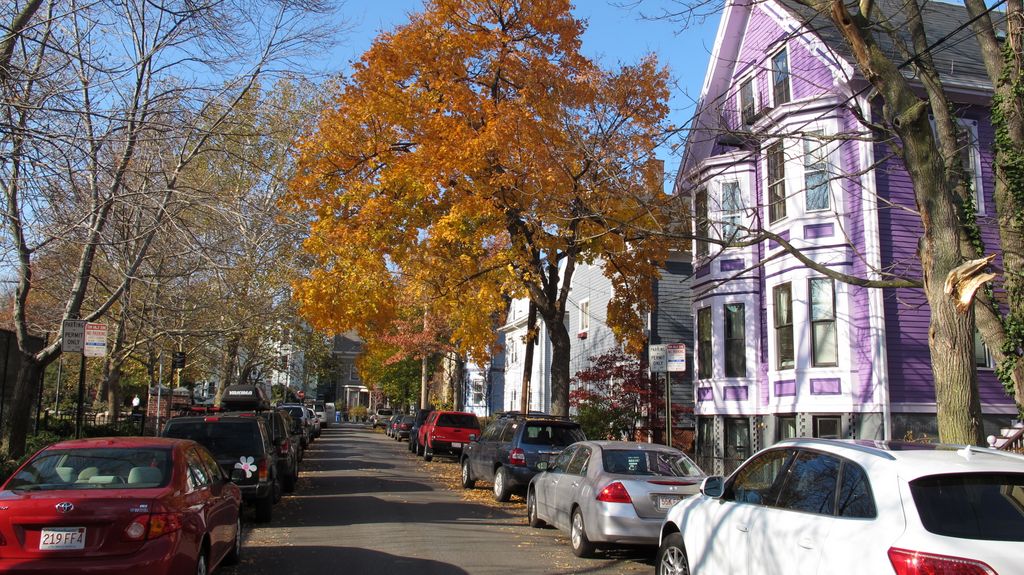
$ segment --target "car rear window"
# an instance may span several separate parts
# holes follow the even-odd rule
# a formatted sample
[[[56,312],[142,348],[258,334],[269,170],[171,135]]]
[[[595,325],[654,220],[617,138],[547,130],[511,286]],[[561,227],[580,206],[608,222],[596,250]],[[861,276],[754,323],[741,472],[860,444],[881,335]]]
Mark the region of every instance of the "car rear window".
[[[440,414],[435,425],[439,427],[445,427],[466,428],[479,429],[479,422],[476,416],[469,414]]]
[[[162,487],[168,484],[170,477],[170,450],[161,448],[96,448],[90,449],[46,450],[33,459],[7,483],[6,489],[11,490],[98,489],[125,489]]]
[[[303,408],[298,406],[288,407],[287,406],[280,408],[287,411],[292,416],[300,419],[308,416]]]
[[[221,420],[215,423],[202,421],[186,422],[170,422],[163,435],[167,437],[189,439],[193,440],[205,446],[216,456],[252,455],[263,451],[262,440],[255,420],[234,422]]]
[[[527,424],[521,439],[522,444],[535,445],[567,446],[578,441],[584,440],[585,436],[579,427],[574,425],[543,423],[531,423]]]
[[[602,460],[604,468],[609,473],[629,475],[684,477],[704,475],[700,469],[688,458],[680,452],[656,450],[624,449],[620,450],[605,450],[602,454]]]
[[[1024,474],[996,473],[979,473],[975,474],[954,474],[924,477],[910,482],[911,493],[925,529],[939,535],[964,539],[1024,542]]]

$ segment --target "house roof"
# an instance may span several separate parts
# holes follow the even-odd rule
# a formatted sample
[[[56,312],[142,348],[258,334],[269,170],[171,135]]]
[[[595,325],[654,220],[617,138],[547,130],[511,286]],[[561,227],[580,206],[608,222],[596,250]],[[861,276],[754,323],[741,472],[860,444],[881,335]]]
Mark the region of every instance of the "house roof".
[[[721,129],[721,117],[716,103],[721,102],[721,97],[729,88],[734,68],[737,64],[742,43],[738,40],[746,31],[751,12],[757,6],[777,12],[781,11],[791,20],[795,30],[791,35],[810,42],[812,37],[824,45],[832,57],[839,59],[847,69],[856,70],[854,58],[843,36],[828,17],[793,0],[728,0],[719,28],[701,95],[691,127],[683,163],[677,176],[677,186],[681,184],[682,178],[696,167],[695,163],[708,156]],[[976,36],[966,23],[970,18],[963,4],[950,4],[934,0],[923,3],[922,10],[933,60],[947,89],[954,88],[989,91],[992,87],[985,70]],[[874,0],[882,13],[893,15],[885,22],[901,33],[898,43],[886,33],[875,34],[876,40],[884,52],[901,64],[907,57],[898,44],[911,45],[902,9],[904,0]],[[993,19],[1001,26],[1006,17],[1004,12],[992,11]],[[913,77],[913,70],[907,66],[903,72],[909,77]]]
[[[937,1],[921,2],[922,13],[934,63],[944,83],[950,86],[990,89],[991,85],[981,57],[980,46],[974,33],[967,24],[970,17],[964,5]],[[880,21],[900,33],[898,39],[881,32],[875,34],[875,39],[885,54],[898,63],[906,62],[907,54],[914,54],[903,7],[906,3],[902,0],[875,0],[875,4],[887,18]],[[775,0],[778,4],[817,35],[834,52],[852,64],[855,60],[844,38],[827,15],[823,16],[816,11],[793,0]],[[1004,17],[1004,12],[992,11],[996,23],[1000,25]],[[906,45],[906,51],[900,49],[899,44]],[[912,76],[912,71],[906,70],[907,76]]]

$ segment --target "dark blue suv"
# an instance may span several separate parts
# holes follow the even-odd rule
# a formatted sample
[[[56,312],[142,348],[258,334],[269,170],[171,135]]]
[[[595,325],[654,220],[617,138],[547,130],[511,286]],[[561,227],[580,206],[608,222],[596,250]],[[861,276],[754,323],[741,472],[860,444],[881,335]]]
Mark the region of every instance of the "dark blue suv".
[[[472,488],[477,480],[493,482],[494,498],[498,501],[507,501],[513,492],[523,492],[534,475],[539,474],[538,463],[547,462],[572,443],[586,439],[580,425],[568,419],[545,414],[507,412],[496,415],[494,419],[482,432],[480,437],[472,439],[464,449],[460,460],[462,471],[462,484],[464,488]]]

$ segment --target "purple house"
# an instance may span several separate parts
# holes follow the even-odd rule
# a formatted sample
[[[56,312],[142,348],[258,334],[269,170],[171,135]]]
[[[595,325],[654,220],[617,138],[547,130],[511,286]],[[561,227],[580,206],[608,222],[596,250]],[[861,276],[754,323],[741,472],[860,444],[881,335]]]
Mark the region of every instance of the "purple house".
[[[694,242],[693,310],[696,337],[695,408],[698,419],[698,455],[708,470],[728,471],[754,451],[791,435],[873,439],[937,437],[934,390],[927,343],[928,309],[922,291],[867,289],[837,282],[811,270],[771,240],[747,247],[732,245],[754,230],[765,229],[790,243],[814,261],[850,275],[875,279],[887,273],[920,278],[916,248],[921,228],[907,174],[886,145],[856,118],[876,115],[869,83],[859,76],[840,35],[827,20],[788,0],[731,0],[725,8],[675,191],[691,199],[695,235],[720,240]],[[996,246],[990,156],[993,135],[986,106],[992,93],[971,30],[953,32],[968,19],[962,6],[932,2],[924,6],[931,41],[950,35],[932,54],[956,103],[964,138],[963,163],[974,178],[979,221],[987,245]],[[1016,407],[997,382],[986,350],[979,342],[976,353],[986,430],[994,430],[1016,416]]]

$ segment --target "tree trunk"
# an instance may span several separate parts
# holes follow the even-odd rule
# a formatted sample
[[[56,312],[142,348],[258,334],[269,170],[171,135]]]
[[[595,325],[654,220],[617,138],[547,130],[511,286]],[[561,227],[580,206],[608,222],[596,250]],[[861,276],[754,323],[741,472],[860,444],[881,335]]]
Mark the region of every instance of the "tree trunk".
[[[528,305],[527,332],[525,343],[523,371],[521,385],[521,394],[520,411],[523,413],[528,413],[530,409],[530,392],[534,360],[535,345],[537,338],[537,330],[536,326],[537,318],[537,305],[531,300]]]
[[[558,317],[557,321],[545,319],[552,347],[552,356],[550,369],[551,373],[551,414],[565,417],[569,415],[570,370],[571,348],[571,342],[569,334],[562,317]]]
[[[39,364],[34,355],[25,353],[19,350],[18,353],[20,364],[9,411],[5,420],[5,428],[3,438],[2,450],[10,459],[17,459],[25,455],[25,446],[33,399],[37,396],[37,387],[40,383],[39,373],[43,366]]]
[[[841,0],[829,0],[831,17],[848,42],[864,77],[870,81],[884,101],[884,116],[899,137],[903,147],[904,164],[911,178],[924,232],[919,247],[925,292],[931,311],[929,338],[940,440],[944,442],[984,445],[973,352],[974,312],[962,314],[956,310],[953,298],[944,292],[944,282],[950,271],[962,263],[963,257],[960,251],[963,226],[956,209],[955,188],[946,178],[944,161],[937,149],[928,116],[928,105],[915,95],[902,73],[889,57],[874,41],[867,15],[851,15]]]

